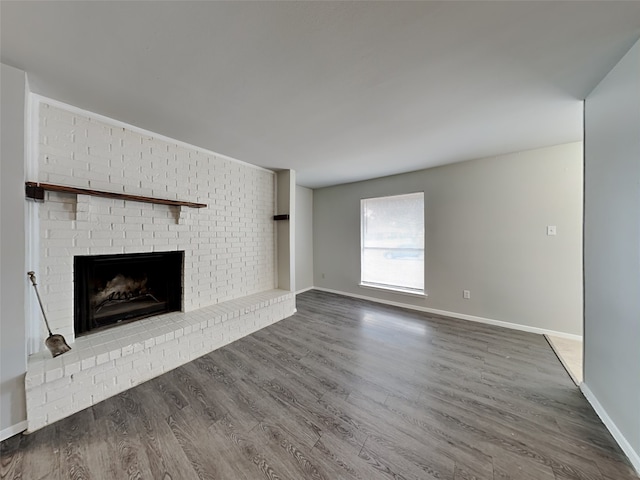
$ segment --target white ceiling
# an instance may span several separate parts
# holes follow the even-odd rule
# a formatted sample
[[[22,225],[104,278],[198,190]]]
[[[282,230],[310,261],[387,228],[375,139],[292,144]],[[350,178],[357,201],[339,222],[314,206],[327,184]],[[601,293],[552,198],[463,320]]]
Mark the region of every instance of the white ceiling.
[[[0,2],[1,61],[26,71],[34,92],[260,166],[296,169],[299,184],[314,188],[414,170],[469,159],[580,140],[582,135],[581,101],[640,36],[640,2],[258,2],[58,2]]]

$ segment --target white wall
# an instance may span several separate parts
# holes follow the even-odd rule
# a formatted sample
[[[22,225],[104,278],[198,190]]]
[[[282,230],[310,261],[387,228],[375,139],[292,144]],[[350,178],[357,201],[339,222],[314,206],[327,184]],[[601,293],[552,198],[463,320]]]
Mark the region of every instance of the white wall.
[[[275,288],[275,188],[273,172],[167,139],[150,132],[141,132],[108,119],[44,99],[40,105],[39,122],[39,182],[208,204],[206,208],[192,209],[128,201],[49,192],[39,208],[40,226],[40,262],[39,285],[52,329],[73,342],[73,256],[184,250],[183,309],[188,311]]]
[[[0,227],[0,352],[0,440],[17,433],[27,425],[19,425],[26,420],[24,377],[26,370],[25,309],[25,289],[26,285],[25,250],[24,145],[25,109],[25,73],[12,67],[2,64],[0,83],[1,87],[0,102],[2,106],[1,110]]]
[[[315,286],[423,308],[514,324],[533,331],[554,331],[577,335],[582,335],[582,143],[575,143],[461,163],[368,181],[314,190],[314,248]],[[418,191],[425,192],[426,286],[428,297],[422,298],[359,287],[360,263],[360,198],[408,193]],[[557,236],[546,236],[546,225],[557,226]],[[471,300],[462,299],[463,288],[471,291]]]
[[[300,291],[313,287],[314,283],[313,274],[313,190],[300,186],[296,186],[296,215],[295,232],[296,238],[295,242],[296,286],[296,291]]]
[[[585,100],[585,364],[584,368],[586,393],[618,441],[640,471],[640,41],[625,56]]]

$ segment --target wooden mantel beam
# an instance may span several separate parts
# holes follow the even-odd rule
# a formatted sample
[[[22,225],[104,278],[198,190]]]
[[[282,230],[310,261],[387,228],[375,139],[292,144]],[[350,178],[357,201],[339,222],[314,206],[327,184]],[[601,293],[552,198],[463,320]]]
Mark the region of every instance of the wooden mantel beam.
[[[44,191],[50,191],[73,194],[89,195],[94,196],[140,202],[166,205],[173,206],[181,206],[193,208],[206,208],[207,204],[165,199],[121,193],[110,192],[66,186],[52,184],[32,182],[26,182],[26,197],[36,200],[44,201]]]

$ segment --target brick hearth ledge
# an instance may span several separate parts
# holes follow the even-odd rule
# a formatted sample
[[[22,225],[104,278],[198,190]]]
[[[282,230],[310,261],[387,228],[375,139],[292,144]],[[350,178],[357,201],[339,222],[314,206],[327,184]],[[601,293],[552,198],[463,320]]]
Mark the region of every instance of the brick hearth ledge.
[[[47,349],[29,357],[26,378],[26,390],[28,431],[34,431],[186,363],[293,314],[295,310],[295,295],[283,290],[272,290],[188,312],[173,312],[145,319],[78,338],[71,346],[73,350],[53,359]]]

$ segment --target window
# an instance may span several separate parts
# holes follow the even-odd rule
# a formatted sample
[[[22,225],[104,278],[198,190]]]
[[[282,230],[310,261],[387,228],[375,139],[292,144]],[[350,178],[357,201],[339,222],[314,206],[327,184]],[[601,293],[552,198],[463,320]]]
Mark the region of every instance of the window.
[[[361,285],[394,290],[410,293],[424,294],[424,193],[420,193],[365,199],[361,199]]]

